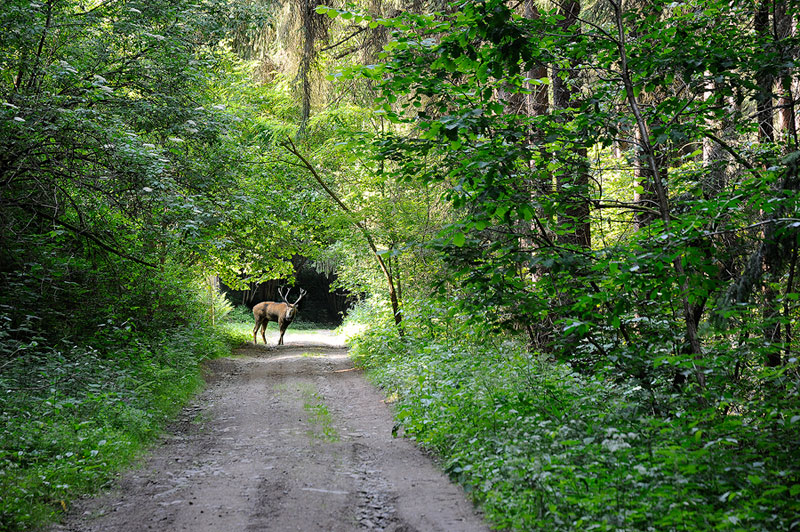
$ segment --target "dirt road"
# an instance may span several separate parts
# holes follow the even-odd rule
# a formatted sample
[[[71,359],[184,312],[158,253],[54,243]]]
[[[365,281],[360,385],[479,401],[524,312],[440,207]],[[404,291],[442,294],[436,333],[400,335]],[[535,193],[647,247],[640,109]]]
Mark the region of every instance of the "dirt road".
[[[350,531],[370,530],[471,532],[488,530],[461,493],[410,441],[390,436],[394,420],[382,397],[353,366],[339,340],[331,335],[289,331],[284,345],[276,349],[250,345],[238,351],[237,356],[208,363],[207,389],[188,406],[157,448],[136,468],[122,476],[113,492],[78,504],[67,520],[53,530],[134,532],[147,531]]]

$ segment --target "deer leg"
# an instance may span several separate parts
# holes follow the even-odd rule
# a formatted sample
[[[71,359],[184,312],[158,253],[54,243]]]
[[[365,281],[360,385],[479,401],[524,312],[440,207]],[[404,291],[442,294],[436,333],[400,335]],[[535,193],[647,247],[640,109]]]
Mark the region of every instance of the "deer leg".
[[[265,335],[265,332],[267,328],[269,321],[265,320],[262,325],[261,328],[261,333],[265,346],[267,343]]]
[[[257,319],[256,318],[256,322],[255,327],[253,331],[254,345],[257,344],[257,333],[259,328],[261,324],[261,321]]]
[[[282,345],[284,344],[283,340],[284,334],[288,325],[281,325],[280,330],[280,336],[279,340],[278,345]]]

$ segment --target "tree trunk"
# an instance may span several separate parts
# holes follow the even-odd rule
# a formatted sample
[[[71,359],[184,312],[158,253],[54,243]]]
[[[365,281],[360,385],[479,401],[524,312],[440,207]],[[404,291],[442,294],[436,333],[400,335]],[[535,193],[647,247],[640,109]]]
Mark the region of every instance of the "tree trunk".
[[[797,81],[793,78],[791,69],[786,69],[780,74],[776,89],[779,96],[778,101],[778,120],[779,136],[785,145],[787,152],[796,150],[798,146],[797,129],[797,122],[794,87]],[[797,22],[787,10],[786,1],[777,1],[775,5],[775,25],[779,48],[783,54],[784,63],[789,63],[796,59],[798,52],[796,48],[792,49],[788,48],[787,40],[797,35]]]
[[[758,87],[758,91],[756,95],[756,104],[759,140],[763,142],[772,142],[774,138],[773,111],[772,93],[774,80],[773,76],[768,70],[761,70],[756,72],[756,83]],[[769,10],[772,0],[760,0],[754,18],[754,28],[758,37],[765,40],[770,38]]]
[[[559,215],[558,224],[560,228],[558,239],[559,243],[575,245],[587,249],[591,247],[589,179],[586,148],[578,147],[575,151],[575,157],[570,169],[557,176],[557,190],[565,207]],[[571,85],[576,82],[577,74],[573,68],[565,69],[555,66],[552,70],[553,104],[555,109],[569,109],[573,91]],[[579,31],[580,2],[573,0],[564,0],[559,6],[559,14],[565,18],[559,24],[564,31],[573,28]]]
[[[643,147],[644,146],[641,129],[636,128],[634,136],[635,140],[634,145],[635,154],[634,179],[634,185],[633,198],[636,205],[650,210],[642,210],[634,212],[634,225],[637,230],[641,230],[651,224],[655,218],[656,220],[659,205],[656,197],[654,177],[649,164],[647,156]],[[661,157],[656,156],[656,163],[659,168],[663,167]]]
[[[298,138],[303,136],[310,116],[312,96],[312,84],[310,75],[316,56],[315,45],[317,40],[325,38],[327,30],[326,24],[328,17],[316,13],[316,8],[320,3],[316,0],[299,0],[297,6],[303,39],[302,40],[302,50],[295,82],[300,84],[301,108],[301,117],[297,134]]]
[[[728,165],[731,159],[730,154],[724,150],[722,146],[708,137],[704,137],[702,153],[704,167],[708,171],[701,185],[704,195],[708,199],[715,197],[727,186]],[[726,141],[734,132],[729,117],[734,115],[737,111],[735,99],[731,98],[725,101],[728,112],[722,120],[708,121],[709,128],[715,131],[718,137]],[[715,87],[714,81],[709,81],[703,98],[708,101],[714,97]]]
[[[771,367],[781,366],[782,337],[781,330],[781,314],[777,299],[779,292],[774,285],[780,280],[782,258],[778,256],[780,247],[776,239],[774,223],[770,223],[765,226],[764,235],[765,245],[764,264],[764,279],[762,316],[764,321],[764,340],[768,344],[766,366]]]
[[[778,132],[787,154],[798,149],[797,118],[795,104],[795,96],[793,89],[796,82],[790,69],[786,69],[779,75],[778,90]],[[797,239],[784,238],[791,247],[791,255],[788,278],[784,295],[783,316],[785,337],[781,338],[780,320],[776,320],[774,327],[768,324],[767,336],[775,342],[783,341],[787,357],[791,349],[792,335],[789,300],[786,296],[791,293],[794,281],[798,252]],[[787,2],[783,0],[776,0],[774,13],[775,21],[776,36],[785,63],[795,60],[798,53],[797,48],[789,49],[785,41],[796,36],[797,32],[797,22],[787,10]],[[767,363],[771,366],[777,366],[781,364],[781,355],[770,352]],[[792,188],[792,179],[784,179],[783,188]],[[780,314],[779,309],[773,308],[774,314]],[[774,262],[778,263],[782,260],[778,258]],[[775,298],[775,294],[770,295]]]
[[[775,367],[781,365],[781,314],[777,299],[779,293],[775,286],[781,275],[782,258],[780,252],[780,244],[777,240],[775,222],[769,222],[764,225],[763,234],[763,260],[762,317],[765,343],[769,346],[767,351],[766,366]],[[773,91],[776,80],[771,71],[764,69],[756,72],[756,81],[758,88],[756,101],[759,141],[767,143],[775,142],[774,124]],[[787,31],[787,22],[781,12],[786,10],[777,7],[781,2],[773,0],[760,0],[754,18],[754,30],[765,47],[780,46],[782,34]],[[776,8],[770,25],[770,11],[771,6]],[[791,104],[787,109],[794,110]]]

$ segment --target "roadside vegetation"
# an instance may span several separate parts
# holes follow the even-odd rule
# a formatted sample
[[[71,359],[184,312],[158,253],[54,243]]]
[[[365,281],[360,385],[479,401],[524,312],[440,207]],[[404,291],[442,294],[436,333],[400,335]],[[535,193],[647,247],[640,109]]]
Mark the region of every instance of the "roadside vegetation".
[[[393,402],[400,436],[411,438],[438,456],[444,469],[486,513],[490,523],[502,530],[791,530],[797,526],[798,499],[796,429],[786,409],[786,400],[759,399],[745,402],[731,394],[738,411],[723,416],[718,407],[698,408],[696,400],[679,393],[642,388],[640,381],[613,373],[588,374],[530,349],[518,338],[489,331],[490,316],[475,321],[454,315],[441,305],[408,310],[404,338],[399,337],[390,315],[365,305],[353,312],[344,327],[355,332],[348,340],[353,358]],[[768,387],[775,378],[774,371],[762,370],[755,378]]]
[[[8,330],[3,342],[3,349],[13,349],[14,359],[5,363],[0,379],[3,395],[1,404],[0,461],[0,523],[3,530],[31,529],[67,509],[75,495],[92,492],[107,485],[115,473],[146,449],[163,427],[203,385],[200,361],[230,353],[231,346],[223,336],[209,326],[201,306],[194,306],[201,319],[191,318],[170,330],[134,331],[129,316],[79,324],[91,333],[47,339],[34,324],[21,326],[27,330]],[[32,333],[28,341],[19,341],[22,332]]]
[[[394,221],[387,230],[380,215],[369,225],[383,261],[372,257],[374,277],[359,277],[373,297],[351,314],[353,355],[397,403],[399,430],[438,453],[449,473],[483,505],[495,526],[521,530],[791,530],[799,527],[800,371],[796,328],[800,314],[797,274],[800,227],[797,97],[797,6],[790,2],[518,2],[484,1],[450,5],[451,10],[380,17],[373,12],[320,7],[317,12],[345,24],[387,28],[393,36],[377,60],[338,71],[343,84],[364,79],[374,89],[377,112],[394,126],[356,142],[377,185],[363,204],[390,193],[395,201],[380,211]]]
[[[238,59],[218,44],[227,31],[228,2],[143,2],[11,1],[0,4],[0,216],[0,484],[0,530],[32,530],[60,517],[77,497],[106,486],[116,472],[141,453],[202,384],[200,361],[227,354],[243,340],[217,324],[232,308],[216,290],[213,273],[221,261],[238,271],[235,261],[223,259],[230,249],[245,247],[224,233],[252,214],[237,183],[251,174],[241,163],[236,126],[241,120],[222,95],[241,78]],[[267,245],[271,238],[256,228],[248,235]]]

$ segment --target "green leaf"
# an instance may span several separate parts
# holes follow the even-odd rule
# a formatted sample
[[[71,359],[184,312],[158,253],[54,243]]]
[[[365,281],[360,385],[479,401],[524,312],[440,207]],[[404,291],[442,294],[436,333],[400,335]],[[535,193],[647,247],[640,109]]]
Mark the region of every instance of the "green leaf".
[[[747,476],[748,481],[752,484],[755,485],[760,485],[763,481],[759,476],[751,474]]]

